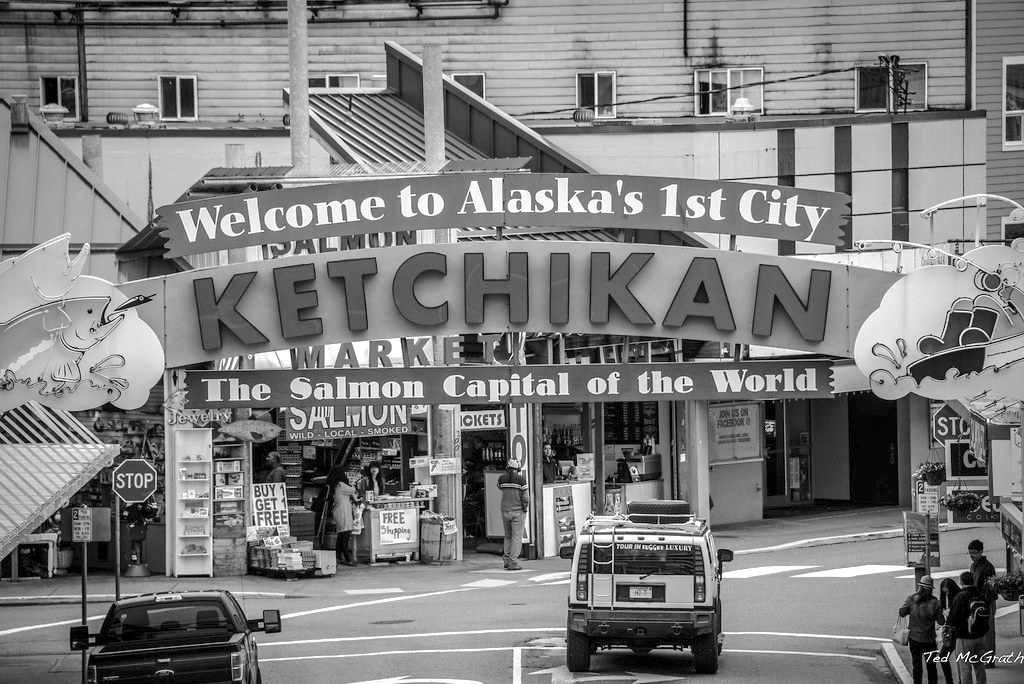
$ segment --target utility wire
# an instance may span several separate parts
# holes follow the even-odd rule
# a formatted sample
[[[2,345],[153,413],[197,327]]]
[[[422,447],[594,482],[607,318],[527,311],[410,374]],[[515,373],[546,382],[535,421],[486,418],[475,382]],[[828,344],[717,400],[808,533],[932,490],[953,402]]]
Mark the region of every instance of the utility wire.
[[[854,71],[863,67],[853,67],[833,69],[803,75],[744,84],[739,86],[729,86],[700,91],[695,96],[701,96],[745,88],[789,82],[832,74]],[[620,106],[691,97],[690,93],[678,94],[664,95],[632,100],[624,100],[585,107],[586,110],[600,106]],[[520,113],[516,115],[521,117],[557,114],[576,111],[580,107],[567,107],[558,109]]]

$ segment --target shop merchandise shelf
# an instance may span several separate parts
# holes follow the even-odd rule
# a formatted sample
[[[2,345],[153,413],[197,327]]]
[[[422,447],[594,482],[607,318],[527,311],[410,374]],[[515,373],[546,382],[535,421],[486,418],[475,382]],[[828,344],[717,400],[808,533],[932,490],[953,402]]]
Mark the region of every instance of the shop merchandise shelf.
[[[177,536],[180,538],[207,538],[210,536],[206,534],[181,534]],[[186,554],[181,554],[184,555]]]
[[[206,501],[210,500],[208,496],[196,496],[194,497],[180,497],[176,500],[183,501]]]
[[[185,557],[198,557],[207,556],[211,555],[207,552],[202,553],[182,553],[178,556]]]

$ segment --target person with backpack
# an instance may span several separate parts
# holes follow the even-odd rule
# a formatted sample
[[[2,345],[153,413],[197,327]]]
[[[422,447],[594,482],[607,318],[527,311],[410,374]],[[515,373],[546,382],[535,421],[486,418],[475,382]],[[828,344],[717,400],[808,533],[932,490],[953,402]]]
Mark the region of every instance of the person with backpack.
[[[953,627],[956,640],[956,655],[957,667],[961,684],[987,684],[985,667],[986,651],[984,644],[984,635],[990,628],[991,617],[989,611],[988,603],[973,583],[973,577],[969,570],[960,574],[961,589],[954,600],[947,619]]]
[[[942,626],[945,622],[939,600],[933,595],[934,583],[931,575],[924,575],[918,582],[916,593],[909,595],[897,613],[902,617],[909,616],[909,646],[911,655],[913,684],[922,684],[922,660],[924,660],[928,678],[928,684],[937,684],[938,678],[935,656],[936,652],[936,622]]]
[[[987,582],[996,575],[995,567],[983,554],[984,550],[983,541],[975,539],[968,543],[968,553],[972,561],[970,568],[974,585],[988,602],[990,615],[995,615],[997,594]],[[993,624],[986,634],[984,642],[986,652],[995,653],[995,630]],[[986,664],[986,668],[996,667],[994,659]]]

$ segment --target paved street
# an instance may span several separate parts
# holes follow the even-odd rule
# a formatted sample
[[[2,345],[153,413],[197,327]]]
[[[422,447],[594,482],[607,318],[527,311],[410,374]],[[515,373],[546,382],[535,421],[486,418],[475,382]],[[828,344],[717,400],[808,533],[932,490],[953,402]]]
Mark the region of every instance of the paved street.
[[[656,682],[694,681],[807,683],[828,680],[854,684],[895,681],[880,651],[888,643],[896,608],[913,588],[913,573],[902,565],[902,539],[893,537],[814,547],[787,546],[783,536],[752,535],[723,528],[720,544],[742,551],[759,548],[761,541],[777,542],[785,547],[760,553],[740,553],[729,567],[723,590],[726,643],[719,673],[713,677],[694,675],[691,654],[660,650],[643,656],[626,651],[603,652],[593,657],[593,673],[572,675],[564,667],[564,621],[568,577],[566,560],[554,559],[525,563],[526,571],[511,573],[501,570],[498,557],[469,553],[465,562],[442,567],[413,565],[344,569],[338,576],[299,583],[245,577],[232,583],[250,613],[276,606],[284,616],[284,632],[259,639],[265,681],[395,682],[463,682],[535,684],[581,681]],[[9,605],[0,608],[0,681],[18,684],[69,684],[79,679],[80,658],[67,651],[67,627],[81,618],[80,604]],[[952,573],[967,566],[966,542],[978,535],[997,549],[994,527],[943,531],[943,566],[935,574]],[[149,579],[150,590],[179,581],[166,578]],[[1016,627],[1016,613],[1000,618],[1005,631]],[[90,602],[88,615],[100,617],[106,604]],[[999,646],[1022,650],[1024,639],[1009,640]],[[65,581],[62,589],[75,591],[75,582]],[[12,596],[10,583],[4,584],[3,595]]]

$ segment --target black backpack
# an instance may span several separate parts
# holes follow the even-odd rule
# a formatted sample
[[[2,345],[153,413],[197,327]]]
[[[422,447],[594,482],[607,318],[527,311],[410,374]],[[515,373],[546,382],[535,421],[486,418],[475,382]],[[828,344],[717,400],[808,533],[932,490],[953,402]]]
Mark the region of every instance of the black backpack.
[[[968,604],[967,638],[979,638],[986,634],[989,628],[990,616],[989,604],[983,597],[973,597]]]

